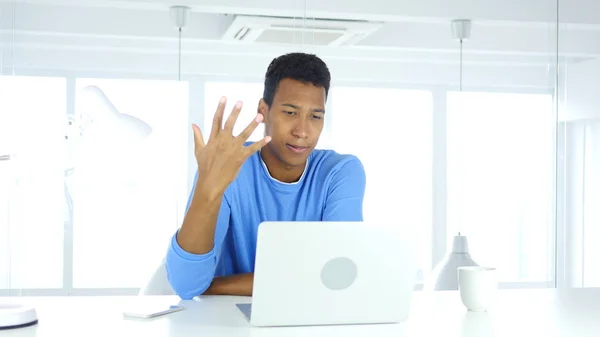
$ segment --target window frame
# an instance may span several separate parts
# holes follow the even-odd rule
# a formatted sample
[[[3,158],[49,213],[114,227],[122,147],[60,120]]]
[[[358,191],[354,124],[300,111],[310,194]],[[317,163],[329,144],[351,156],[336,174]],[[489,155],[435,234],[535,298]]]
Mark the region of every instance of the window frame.
[[[457,86],[433,84],[371,81],[338,80],[333,82],[331,86],[385,88],[413,90],[431,90],[433,97],[433,200],[432,207],[433,217],[431,233],[432,251],[431,269],[435,267],[447,253],[446,202],[446,150],[445,146],[446,130],[446,91],[457,91]],[[72,288],[73,274],[73,224],[65,220],[64,234],[63,289],[0,289],[0,296],[13,295],[50,296],[75,295],[135,295],[143,285],[138,288]],[[87,71],[24,70],[18,72],[17,76],[42,76],[67,78],[67,104],[66,119],[75,114],[75,82],[77,78],[135,79],[142,80],[174,80],[176,76],[160,74],[126,73]],[[540,288],[560,286],[559,276],[567,272],[565,265],[565,246],[557,244],[563,241],[566,228],[564,221],[560,221],[558,186],[563,182],[557,174],[557,154],[561,149],[554,147],[554,156],[553,160],[556,164],[553,168],[555,198],[554,239],[555,245],[551,263],[554,270],[554,280],[546,282],[508,282],[500,284],[500,288]],[[251,76],[242,77],[238,76],[193,75],[183,77],[182,81],[188,81],[189,103],[188,122],[203,125],[205,117],[205,100],[203,96],[206,82],[216,81],[255,82],[263,82],[262,78]],[[189,128],[188,135],[187,181],[186,192],[178,201],[179,215],[178,224],[183,220],[183,213],[194,179],[196,164],[193,152],[194,144],[191,128]],[[551,94],[556,102],[556,91],[524,87],[508,87],[504,88],[479,86],[468,88],[472,92],[527,93],[536,93]],[[332,129],[331,118],[326,118],[325,129],[331,134]],[[328,113],[332,115],[332,100],[328,98],[326,106]],[[557,137],[558,119],[556,119],[554,137]],[[415,289],[419,290],[423,288],[423,283],[415,285]],[[558,107],[555,103],[554,115],[557,115]]]
[[[63,244],[63,288],[0,288],[0,296],[71,296],[122,295],[129,296],[138,294],[143,285],[138,288],[127,287],[121,288],[73,288],[73,250],[74,244],[73,239],[73,218],[71,213],[64,221]],[[76,100],[76,81],[80,78],[85,78],[123,80],[150,80],[155,81],[176,79],[163,75],[159,75],[116,73],[97,72],[93,71],[71,72],[49,70],[43,71],[28,71],[15,72],[14,76],[35,77],[49,77],[64,78],[66,82],[66,100],[65,123],[76,116],[75,104]],[[189,190],[177,199],[178,218],[176,223],[181,223],[183,219],[183,211],[186,204]],[[188,121],[192,116],[191,112],[199,110],[197,105],[192,105],[194,93],[190,80],[188,83]],[[192,149],[191,153],[186,162],[190,163],[190,156],[195,161],[193,154],[193,136],[190,130],[188,137],[188,149]],[[189,173],[185,183],[189,186],[193,180],[193,175],[190,179]],[[174,232],[178,226],[174,226]]]

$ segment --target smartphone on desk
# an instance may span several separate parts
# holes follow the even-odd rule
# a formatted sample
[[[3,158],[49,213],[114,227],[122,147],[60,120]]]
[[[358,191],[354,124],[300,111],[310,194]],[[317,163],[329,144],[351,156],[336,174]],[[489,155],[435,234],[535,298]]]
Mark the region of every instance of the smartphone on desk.
[[[124,317],[135,318],[143,318],[147,319],[172,313],[180,311],[185,309],[185,307],[181,305],[176,305],[161,303],[156,303],[140,302],[128,305],[123,312]]]

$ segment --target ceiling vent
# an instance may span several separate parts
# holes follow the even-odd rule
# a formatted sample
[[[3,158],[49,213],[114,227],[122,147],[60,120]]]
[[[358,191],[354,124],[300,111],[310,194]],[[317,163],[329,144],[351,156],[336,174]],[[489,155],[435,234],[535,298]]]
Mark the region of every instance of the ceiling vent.
[[[237,15],[223,36],[223,40],[276,44],[303,44],[329,46],[343,46],[355,44],[381,27],[382,23],[363,21],[324,19],[299,18]]]

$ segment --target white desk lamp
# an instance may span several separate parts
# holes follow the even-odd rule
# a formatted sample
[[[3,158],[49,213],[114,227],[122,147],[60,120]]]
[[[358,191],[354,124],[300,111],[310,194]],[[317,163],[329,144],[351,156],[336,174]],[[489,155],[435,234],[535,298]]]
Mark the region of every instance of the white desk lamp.
[[[108,139],[121,144],[131,141],[138,141],[147,137],[152,133],[152,129],[150,125],[138,118],[127,114],[120,113],[99,87],[95,86],[87,86],[80,91],[81,99],[81,107],[77,110],[81,110],[81,115],[82,125],[79,129],[81,136],[106,143]],[[74,173],[75,167],[72,167],[65,170],[65,180],[64,187],[70,219],[71,224],[73,220],[73,203],[71,193],[67,183],[67,178]],[[82,152],[89,150],[84,148]]]
[[[468,242],[466,236],[462,236],[460,232],[454,237],[452,250],[436,267],[432,273],[432,283],[428,286],[429,290],[458,290],[458,267],[467,266],[479,266],[471,257],[469,253]]]
[[[110,138],[119,141],[126,141],[127,139],[138,140],[145,138],[152,132],[152,128],[145,122],[133,116],[120,113],[101,90],[95,86],[89,86],[84,88],[81,92],[82,97],[81,104],[82,115],[89,119],[94,126],[88,129],[85,126],[82,130],[84,134],[89,131],[91,137]],[[7,329],[21,328],[37,324],[38,320],[35,308],[31,306],[20,304],[16,301],[5,302],[7,303],[0,303],[0,330]],[[75,169],[71,168],[65,171],[65,195],[69,209],[70,222],[73,218],[73,205],[71,195],[66,181],[68,177]],[[6,154],[0,156],[0,163],[15,160],[13,155]]]
[[[152,129],[147,123],[136,117],[126,114],[120,113],[102,91],[98,86],[87,86],[80,91],[81,98],[80,102],[82,115],[90,119],[93,124],[93,133],[100,133],[102,138],[118,138],[119,140],[132,139],[142,139],[151,134]],[[84,128],[83,132],[89,131]]]

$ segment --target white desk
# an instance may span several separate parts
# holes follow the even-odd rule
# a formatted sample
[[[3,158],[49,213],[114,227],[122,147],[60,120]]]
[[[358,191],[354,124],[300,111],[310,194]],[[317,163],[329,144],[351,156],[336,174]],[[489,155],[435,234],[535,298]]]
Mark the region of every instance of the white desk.
[[[466,336],[488,337],[493,336],[511,337],[528,336],[542,336],[546,337],[563,336],[583,337],[600,336],[600,288],[581,289],[501,290],[500,300],[495,310],[488,313],[467,313],[460,301],[458,292],[415,293],[410,319],[405,324],[280,328],[252,328],[237,310],[234,303],[249,302],[250,298],[222,297],[204,297],[199,301],[184,301],[187,310],[148,320],[138,320],[123,318],[121,309],[132,297],[25,297],[18,300],[37,306],[39,325],[17,330],[0,331],[0,337],[113,336],[142,336],[146,337],[163,336],[191,337],[224,336],[278,337],[295,336],[358,336],[365,337],[392,336],[396,337],[431,336],[441,337]]]

